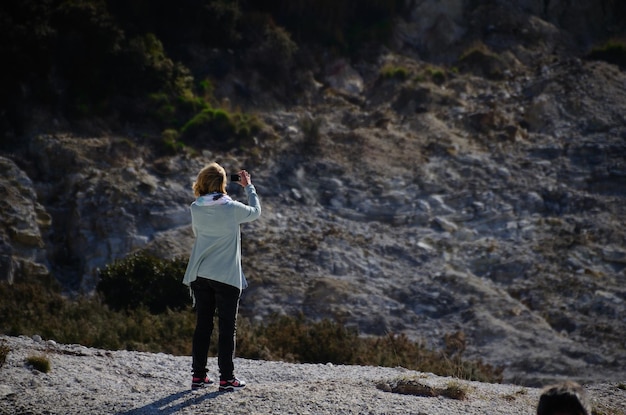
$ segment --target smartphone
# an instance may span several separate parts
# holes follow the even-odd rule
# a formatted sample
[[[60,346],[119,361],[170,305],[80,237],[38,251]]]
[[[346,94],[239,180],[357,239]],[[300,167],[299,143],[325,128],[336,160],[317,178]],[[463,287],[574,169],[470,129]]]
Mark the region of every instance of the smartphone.
[[[242,181],[241,180],[241,179],[240,175],[236,174],[231,174],[231,181],[236,182]]]

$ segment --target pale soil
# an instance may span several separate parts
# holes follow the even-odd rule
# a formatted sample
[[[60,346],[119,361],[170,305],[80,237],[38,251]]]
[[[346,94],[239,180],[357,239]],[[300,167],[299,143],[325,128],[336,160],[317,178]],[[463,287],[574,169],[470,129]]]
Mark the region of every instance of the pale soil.
[[[540,390],[521,386],[470,382],[397,368],[346,366],[327,364],[302,364],[236,359],[237,375],[248,382],[248,388],[234,393],[219,393],[215,384],[194,393],[190,389],[190,357],[125,351],[107,351],[76,345],[59,345],[52,341],[36,341],[26,337],[0,336],[0,341],[11,349],[4,366],[0,370],[0,414],[280,414],[426,414],[430,415],[533,414]],[[467,399],[459,400],[442,397],[423,397],[386,392],[376,386],[382,383],[390,383],[400,378],[411,378],[424,385],[444,388],[452,384],[462,386],[467,393]],[[604,414],[626,414],[626,392],[621,384],[586,385],[595,407]],[[48,374],[37,371],[25,364],[26,357],[45,355],[52,364]],[[209,358],[210,374],[215,378],[216,358]]]

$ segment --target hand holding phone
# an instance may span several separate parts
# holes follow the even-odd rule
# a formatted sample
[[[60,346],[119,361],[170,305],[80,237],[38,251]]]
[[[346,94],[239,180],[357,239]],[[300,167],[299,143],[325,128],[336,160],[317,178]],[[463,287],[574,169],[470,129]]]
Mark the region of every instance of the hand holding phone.
[[[239,177],[239,184],[244,187],[245,187],[250,184],[252,184],[252,180],[250,180],[250,172],[249,174],[246,170],[242,170],[238,173]]]
[[[242,170],[235,174],[231,175],[231,181],[237,183],[243,187],[245,187],[252,183],[250,175],[246,170]]]

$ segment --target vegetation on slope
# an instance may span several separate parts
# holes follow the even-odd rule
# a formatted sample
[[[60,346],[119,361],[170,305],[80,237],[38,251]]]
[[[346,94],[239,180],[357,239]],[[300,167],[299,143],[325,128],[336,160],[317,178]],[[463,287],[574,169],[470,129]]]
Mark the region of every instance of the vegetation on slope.
[[[180,282],[186,263],[181,260],[165,261],[140,252],[110,265],[103,272],[102,281],[98,288],[99,295],[94,298],[67,299],[60,292],[56,283],[49,280],[19,282],[12,285],[0,284],[0,333],[11,335],[38,335],[66,344],[78,343],[87,346],[114,350],[123,349],[189,355],[195,320],[186,289]],[[502,381],[502,370],[479,361],[464,360],[465,339],[463,333],[455,333],[445,336],[446,349],[442,351],[432,350],[404,336],[391,333],[383,337],[363,337],[356,331],[332,320],[307,321],[301,316],[275,316],[268,321],[254,324],[242,316],[238,323],[238,355],[245,358],[295,362],[398,366],[458,378],[491,382]],[[211,351],[215,354],[217,345],[214,340]],[[187,301],[183,305],[181,299],[186,297]]]
[[[212,87],[236,65],[255,68],[272,86],[287,80],[294,63],[299,41],[332,46],[345,53],[364,41],[385,39],[390,33],[392,19],[402,7],[402,0],[345,0],[316,2],[275,0],[264,2],[217,0],[146,1],[142,0],[53,0],[37,1],[8,0],[0,4],[0,54],[7,63],[0,87],[4,92],[0,101],[0,148],[10,149],[20,141],[15,139],[31,129],[35,110],[52,118],[73,121],[98,118],[105,119],[109,128],[140,124],[142,130],[182,130],[182,139],[198,140],[197,133],[192,127],[200,121],[230,135],[224,145],[231,149],[258,129],[258,123],[238,111],[220,118],[221,112],[229,111],[213,100]],[[236,59],[228,61],[234,50]],[[204,139],[216,141],[210,134]]]

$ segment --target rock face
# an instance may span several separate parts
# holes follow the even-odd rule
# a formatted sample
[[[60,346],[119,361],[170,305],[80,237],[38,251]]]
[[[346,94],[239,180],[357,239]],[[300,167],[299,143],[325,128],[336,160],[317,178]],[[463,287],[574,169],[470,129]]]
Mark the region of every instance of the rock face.
[[[137,249],[150,249],[150,244],[160,245],[162,238],[176,240],[174,245],[166,244],[160,248],[171,257],[189,253],[191,230],[181,228],[189,224],[188,204],[193,200],[190,190],[191,172],[200,164],[188,161],[183,163],[176,157],[145,162],[142,157],[142,150],[127,139],[111,137],[99,138],[41,135],[32,140],[28,153],[33,176],[37,178],[36,189],[40,199],[49,205],[49,211],[55,219],[45,248],[57,276],[68,287],[86,293],[92,292],[97,282],[97,270]],[[40,249],[45,247],[40,237]],[[33,196],[35,192],[31,184]]]
[[[603,30],[598,24],[622,12],[617,2],[605,2],[601,13],[588,2],[533,1],[489,2],[431,2],[417,1],[411,17],[399,25],[396,49],[379,52],[377,61],[327,62],[308,84],[306,103],[271,111],[256,110],[280,140],[259,143],[258,153],[221,154],[205,150],[199,155],[157,156],[135,138],[106,136],[87,138],[66,134],[34,135],[23,154],[0,156],[2,203],[0,258],[1,278],[9,281],[50,272],[69,289],[90,293],[97,282],[97,269],[140,248],[164,257],[187,256],[192,242],[188,210],[194,176],[204,164],[215,159],[231,171],[244,167],[250,171],[263,203],[263,219],[242,226],[244,265],[250,285],[242,301],[242,313],[259,320],[273,313],[301,313],[310,318],[333,318],[372,336],[397,331],[441,348],[445,334],[463,332],[467,341],[465,355],[505,368],[505,381],[537,384],[565,377],[580,381],[623,380],[626,369],[626,270],[626,204],[626,75],[612,64],[581,60],[572,53]],[[404,79],[381,77],[383,67],[403,68],[408,74]],[[470,57],[460,55],[473,36],[483,42]],[[235,187],[228,189],[236,199],[244,194]],[[318,125],[319,135],[302,126]],[[567,29],[583,24],[579,34]],[[251,93],[262,93],[258,86],[250,85]]]
[[[2,197],[0,201],[2,216],[2,221],[0,229],[0,279],[11,283],[16,279],[49,274],[48,265],[45,252],[44,234],[51,224],[51,217],[39,202],[31,179],[11,160],[0,156],[0,168],[2,179],[0,186]]]

